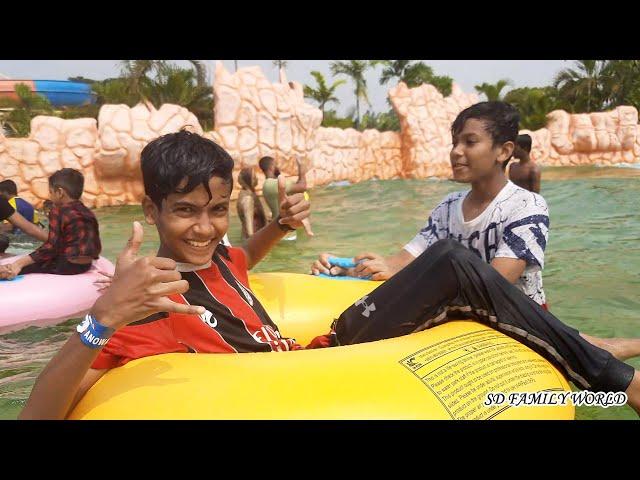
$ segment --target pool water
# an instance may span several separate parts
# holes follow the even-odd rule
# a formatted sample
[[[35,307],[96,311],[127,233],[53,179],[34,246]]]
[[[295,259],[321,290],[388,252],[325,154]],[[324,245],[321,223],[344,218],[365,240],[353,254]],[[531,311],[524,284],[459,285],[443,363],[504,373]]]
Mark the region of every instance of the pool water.
[[[584,332],[603,337],[640,336],[640,214],[638,210],[640,194],[640,169],[584,168],[550,168],[543,171],[542,193],[550,207],[551,226],[544,273],[544,283],[548,301],[554,314],[566,323]],[[449,192],[462,189],[460,185],[445,180],[410,180],[370,181],[354,185],[328,186],[311,190],[313,239],[299,231],[297,241],[281,242],[254,270],[258,272],[284,271],[306,273],[319,252],[328,251],[340,256],[352,256],[366,250],[388,255],[398,251],[423,225],[431,209]],[[72,332],[79,320],[75,319],[56,326],[41,328],[34,327],[0,336],[0,418],[15,419],[26,399],[39,372]],[[104,256],[114,261],[129,237],[132,220],[143,220],[139,205],[96,209],[100,225]],[[581,419],[636,419],[635,413],[628,407],[602,409],[579,407],[576,416]],[[145,225],[145,239],[141,253],[155,253],[158,240],[154,227]],[[240,227],[234,204],[231,211],[229,238],[233,244],[240,244]],[[23,241],[13,248],[13,253],[27,252],[35,246]],[[636,368],[640,368],[640,359],[629,362]]]

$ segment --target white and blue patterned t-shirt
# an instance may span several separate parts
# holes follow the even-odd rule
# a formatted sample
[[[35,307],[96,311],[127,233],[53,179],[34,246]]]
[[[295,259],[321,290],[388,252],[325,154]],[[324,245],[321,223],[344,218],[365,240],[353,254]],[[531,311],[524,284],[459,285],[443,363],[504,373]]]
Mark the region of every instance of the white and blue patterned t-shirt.
[[[526,261],[525,270],[515,285],[536,302],[543,305],[546,301],[543,289],[541,271],[544,266],[544,252],[548,240],[549,216],[547,204],[542,196],[519,187],[509,181],[484,211],[472,220],[465,222],[462,211],[462,202],[470,190],[449,194],[431,213],[426,224],[414,238],[403,248],[416,257],[440,239],[455,239],[489,263],[496,257],[522,259]]]

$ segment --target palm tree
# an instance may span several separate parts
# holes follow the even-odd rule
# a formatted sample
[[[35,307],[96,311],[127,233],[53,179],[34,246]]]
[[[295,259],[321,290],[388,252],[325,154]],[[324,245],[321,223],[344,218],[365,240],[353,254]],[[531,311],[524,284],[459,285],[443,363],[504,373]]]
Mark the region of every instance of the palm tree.
[[[273,60],[272,63],[274,66],[278,68],[278,70],[282,69],[287,67],[288,63],[288,61],[284,60]]]
[[[198,87],[203,87],[207,86],[207,72],[206,65],[202,61],[198,60],[186,60],[190,62],[196,74],[196,79]]]
[[[440,76],[436,75],[431,67],[421,62],[411,63],[410,60],[388,60],[380,62],[387,66],[382,72],[380,80],[381,85],[386,84],[390,79],[395,78],[405,83],[410,89],[421,85],[425,83],[433,85],[443,96],[447,96],[451,94],[453,79],[447,76]]]
[[[239,71],[238,70],[238,60],[234,60],[234,64],[235,72]]]
[[[611,60],[602,68],[603,82],[603,96],[606,100],[606,108],[613,108],[620,105],[632,105],[638,107],[640,102],[640,62],[639,60]]]
[[[575,62],[577,68],[568,68],[561,71],[554,78],[553,85],[558,89],[560,96],[569,101],[574,107],[574,111],[592,111],[592,109],[601,110],[604,104],[604,100],[602,94],[602,88],[604,80],[604,72],[607,62],[600,60],[579,60]]]
[[[146,85],[143,93],[157,108],[166,103],[173,103],[184,107],[194,114],[199,120],[204,130],[211,129],[213,125],[213,91],[207,84],[199,84],[198,72],[191,69],[184,69],[168,63],[159,69],[156,78]]]
[[[168,66],[167,60],[125,60],[121,62],[121,75],[129,80],[129,90],[131,94],[138,98],[139,102],[147,100],[143,92],[148,89],[151,82],[149,75],[153,70],[158,76],[161,71]],[[203,88],[206,84],[206,68],[203,62],[196,60],[187,60],[192,64],[195,74],[198,86]]]
[[[507,86],[512,85],[512,82],[508,79],[499,79],[495,84],[483,83],[474,87],[478,93],[483,93],[486,97],[488,101],[498,101],[502,100],[501,91]]]
[[[125,78],[110,78],[101,81],[97,81],[92,84],[92,90],[97,96],[96,105],[113,104],[125,104],[132,107],[139,101],[139,97],[132,94],[129,87],[131,82]]]
[[[148,74],[153,70],[158,70],[165,62],[161,60],[124,60],[120,62],[121,66],[121,76],[128,79],[128,90],[133,96],[137,97],[138,101],[145,101],[146,99],[142,92],[145,86],[148,86],[149,81]]]
[[[353,60],[348,61],[336,61],[331,63],[330,67],[333,75],[345,75],[351,78],[355,86],[354,92],[356,97],[356,128],[358,128],[360,123],[360,98],[368,105],[371,105],[368,97],[366,80],[364,76],[366,70],[377,65],[381,61]]]
[[[310,98],[318,102],[320,108],[324,116],[325,105],[329,103],[334,103],[339,104],[339,100],[335,96],[335,92],[338,87],[346,83],[346,80],[342,79],[333,82],[331,86],[327,86],[325,78],[319,71],[312,71],[311,74],[314,78],[316,80],[317,88],[314,88],[308,85],[304,85],[304,95],[306,98]]]
[[[511,90],[504,96],[504,101],[509,103],[516,107],[520,115],[520,124],[523,129],[536,130],[545,127],[547,122],[547,114],[554,110],[561,109],[565,109],[565,105],[557,98],[557,90],[551,85],[546,87],[524,87]]]
[[[385,60],[380,62],[385,66],[382,72],[379,81],[380,85],[384,85],[389,82],[393,78],[397,78],[401,80],[404,78],[406,71],[410,64],[411,60]]]

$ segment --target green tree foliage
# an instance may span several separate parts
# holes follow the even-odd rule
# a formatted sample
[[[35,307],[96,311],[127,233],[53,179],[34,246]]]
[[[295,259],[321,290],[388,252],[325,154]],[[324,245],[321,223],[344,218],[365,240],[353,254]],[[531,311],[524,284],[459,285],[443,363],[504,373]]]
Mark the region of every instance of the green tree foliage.
[[[310,98],[318,103],[321,110],[324,113],[325,106],[329,103],[339,104],[339,100],[335,96],[335,92],[338,87],[346,83],[346,80],[340,79],[334,82],[329,86],[327,85],[325,77],[319,71],[312,71],[311,74],[316,81],[316,86],[315,88],[309,85],[304,85],[304,95],[306,98]]]
[[[570,106],[571,112],[578,113],[603,110],[607,103],[607,93],[605,90],[605,73],[607,61],[599,60],[579,60],[575,62],[575,68],[569,68],[561,70],[555,77],[553,83],[554,87],[558,90],[558,95]]]
[[[566,105],[558,96],[557,90],[552,86],[531,88],[527,87],[512,89],[504,96],[504,101],[513,104],[518,110],[521,117],[521,128],[532,130],[540,129],[546,126],[547,119],[546,117],[549,112],[558,109],[566,109]]]
[[[340,117],[335,110],[328,110],[324,112],[322,121],[321,126],[326,127],[342,128],[343,129],[356,127],[354,119],[350,116]]]
[[[360,123],[360,130],[371,129],[375,129],[379,131],[393,131],[400,132],[400,122],[394,110],[391,109],[386,112],[375,113],[370,111],[365,112]]]
[[[18,100],[4,99],[0,105],[2,107],[11,109],[7,113],[2,115],[2,125],[3,129],[8,136],[17,137],[27,137],[30,132],[31,120],[38,115],[50,115],[53,111],[51,104],[44,96],[35,93],[31,91],[30,87],[24,84],[16,84],[15,89]]]
[[[500,79],[494,84],[487,83],[483,83],[474,87],[478,93],[484,94],[488,102],[489,101],[499,101],[503,100],[502,93],[505,87],[512,85],[512,82],[508,79]]]
[[[410,63],[413,61],[407,60],[386,60],[381,62],[386,66],[381,73],[380,84],[384,85],[394,78],[405,83],[410,89],[421,85],[425,83],[432,85],[445,97],[451,94],[453,79],[448,76],[442,76],[436,75],[431,67],[421,62]]]
[[[330,67],[333,75],[344,75],[350,78],[354,85],[354,92],[356,99],[356,127],[360,122],[360,100],[362,100],[369,106],[371,105],[368,96],[367,85],[365,77],[365,73],[368,69],[376,66],[380,61],[358,60],[351,60],[347,61],[336,61],[331,63]]]
[[[192,65],[191,69],[182,68],[163,60],[126,60],[121,63],[122,76],[109,82],[102,87],[94,86],[101,103],[123,103],[132,106],[140,102],[150,101],[157,109],[164,103],[173,103],[184,107],[191,111],[198,119],[204,130],[213,129],[213,90],[206,80],[206,68],[202,62],[195,60],[188,60]]]

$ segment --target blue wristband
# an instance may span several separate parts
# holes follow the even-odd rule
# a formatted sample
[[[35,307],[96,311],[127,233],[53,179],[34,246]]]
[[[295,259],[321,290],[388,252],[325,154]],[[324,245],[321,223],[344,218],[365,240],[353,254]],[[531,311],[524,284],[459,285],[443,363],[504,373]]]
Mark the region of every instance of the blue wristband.
[[[115,331],[114,329],[100,324],[91,314],[87,314],[83,322],[77,326],[76,331],[80,334],[80,338],[83,343],[90,348],[94,349],[103,347],[109,340]]]

